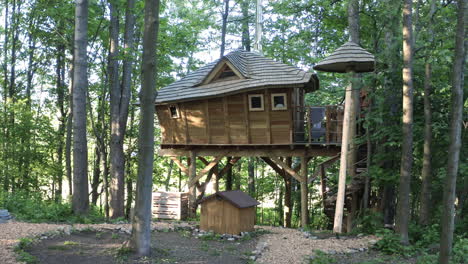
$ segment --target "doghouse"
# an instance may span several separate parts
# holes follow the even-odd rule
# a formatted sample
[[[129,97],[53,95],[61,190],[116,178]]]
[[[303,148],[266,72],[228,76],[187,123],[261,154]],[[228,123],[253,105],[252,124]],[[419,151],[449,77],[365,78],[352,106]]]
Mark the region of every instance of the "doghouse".
[[[212,195],[206,197],[200,201],[201,207],[200,229],[207,231],[213,231],[219,234],[239,234],[242,232],[254,231],[255,215],[255,206],[260,203],[239,189],[234,191],[230,191],[218,192]]]

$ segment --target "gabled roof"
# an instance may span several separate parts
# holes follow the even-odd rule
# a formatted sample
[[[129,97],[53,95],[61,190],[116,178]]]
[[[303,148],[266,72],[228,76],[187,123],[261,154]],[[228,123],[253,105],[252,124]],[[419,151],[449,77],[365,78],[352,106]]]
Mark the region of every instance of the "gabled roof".
[[[236,207],[241,209],[244,208],[252,207],[260,204],[259,202],[240,190],[233,190],[235,191],[230,191],[216,192],[216,193],[206,197],[202,199],[199,203],[202,203],[208,200],[215,198],[220,198],[225,200],[229,202],[235,206]]]
[[[258,53],[241,50],[236,50],[226,55],[220,59],[208,64],[189,74],[180,80],[173,83],[159,90],[156,100],[156,104],[192,100],[202,98],[226,95],[246,90],[253,90],[257,88],[279,88],[287,86],[301,87],[305,87],[307,91],[312,91],[318,89],[319,82],[315,73],[310,72],[306,72],[296,67],[281,63],[265,57]],[[227,63],[237,73],[241,75],[239,79],[213,82],[205,82],[221,65]]]

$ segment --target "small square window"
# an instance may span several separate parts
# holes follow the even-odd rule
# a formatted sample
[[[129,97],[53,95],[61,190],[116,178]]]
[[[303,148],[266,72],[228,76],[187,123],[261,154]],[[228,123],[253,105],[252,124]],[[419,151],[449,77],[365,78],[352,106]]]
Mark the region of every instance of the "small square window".
[[[272,110],[287,110],[287,100],[286,93],[273,93],[275,94],[271,94],[271,98]]]
[[[264,110],[263,95],[261,94],[252,94],[248,96],[249,100],[249,110],[252,111],[262,111]]]
[[[178,105],[170,105],[169,108],[169,110],[171,118],[178,118],[180,117],[179,110],[177,106]]]

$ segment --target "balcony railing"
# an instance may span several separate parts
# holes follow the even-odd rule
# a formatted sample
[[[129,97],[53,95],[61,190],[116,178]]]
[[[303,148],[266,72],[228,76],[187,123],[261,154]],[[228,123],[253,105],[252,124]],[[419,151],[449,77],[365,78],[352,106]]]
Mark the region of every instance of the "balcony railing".
[[[324,144],[341,144],[344,106],[338,105],[334,105],[332,106],[310,106],[296,107],[293,117],[294,117],[294,130],[293,135],[295,143]]]

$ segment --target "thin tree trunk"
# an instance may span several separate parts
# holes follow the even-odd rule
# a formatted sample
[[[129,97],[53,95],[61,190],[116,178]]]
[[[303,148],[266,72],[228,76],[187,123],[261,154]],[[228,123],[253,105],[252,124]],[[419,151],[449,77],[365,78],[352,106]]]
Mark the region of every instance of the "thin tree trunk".
[[[96,206],[99,195],[98,188],[100,183],[100,179],[101,169],[100,170],[101,162],[101,158],[99,148],[97,145],[95,148],[94,154],[95,158],[94,158],[92,183],[91,184],[91,198],[92,196],[91,203]]]
[[[124,163],[123,140],[123,135],[120,134],[121,130],[120,125],[120,117],[119,119],[121,92],[119,82],[119,67],[118,63],[119,49],[119,12],[113,1],[109,1],[110,17],[110,24],[109,28],[110,34],[110,41],[108,67],[108,71],[109,81],[111,121],[110,126],[111,133],[110,142],[110,211],[110,217],[113,219],[124,216]]]
[[[450,144],[448,154],[447,175],[445,181],[443,199],[443,210],[441,222],[442,229],[441,232],[439,263],[444,264],[448,264],[452,250],[454,226],[454,216],[455,212],[454,208],[457,176],[458,172],[460,151],[462,143],[461,140],[461,134],[463,118],[463,98],[464,76],[464,70],[466,54],[465,45],[466,28],[468,12],[468,0],[458,0],[457,24],[454,60],[453,66],[452,85],[451,117],[450,132]]]
[[[284,226],[289,228],[291,227],[292,211],[293,211],[291,195],[292,193],[292,177],[284,171],[284,183],[285,187],[284,200],[284,208],[285,206],[284,213]],[[292,160],[289,156],[287,159],[286,157],[286,164],[291,168]]]
[[[70,66],[70,70],[69,75],[70,73],[69,96],[69,100],[68,115],[66,123],[66,128],[65,151],[65,161],[66,175],[68,183],[69,193],[69,198],[71,198],[73,194],[72,168],[71,164],[72,162],[71,155],[72,142],[73,136],[72,131],[73,109],[73,78],[74,74],[73,65],[73,61]]]
[[[170,180],[173,168],[174,162],[175,161],[171,160],[169,166],[169,168],[165,182],[165,191],[169,191]]]
[[[251,44],[249,28],[249,4],[250,0],[242,0],[241,4],[242,18],[242,45],[243,49],[247,51],[251,51]]]
[[[8,109],[7,105],[8,101],[8,60],[9,32],[9,1],[5,0],[5,8],[4,25],[5,23],[4,32],[3,57],[4,62],[3,63],[3,72],[4,76],[3,85],[3,94],[4,102],[3,102],[4,120],[6,121],[8,117],[7,111]],[[4,136],[3,145],[3,160],[7,161],[9,156],[7,151],[8,145],[8,129],[5,125],[3,131]],[[3,190],[8,192],[9,188],[9,175],[8,162],[5,163],[3,173],[4,177],[3,182]]]
[[[425,69],[424,98],[424,115],[425,119],[424,134],[424,149],[423,160],[422,177],[422,183],[420,197],[420,206],[419,223],[422,225],[428,225],[430,221],[431,199],[431,178],[432,170],[431,166],[432,140],[432,122],[431,103],[430,99],[431,89],[431,64],[426,62]]]
[[[405,0],[403,10],[403,136],[401,166],[399,187],[398,196],[396,224],[396,230],[400,237],[403,244],[409,244],[408,231],[410,208],[410,189],[413,158],[412,156],[413,150],[413,51],[412,6],[412,0]]]
[[[140,114],[139,144],[138,175],[136,192],[134,217],[132,223],[132,235],[131,239],[132,245],[140,256],[149,256],[151,245],[151,202],[152,180],[154,149],[154,100],[157,93],[155,92],[156,82],[156,48],[159,23],[159,0],[145,0],[145,17],[143,43],[142,80],[140,96],[141,109]]]
[[[227,26],[227,21],[229,14],[229,0],[223,0],[224,2],[224,9],[222,15],[222,23],[221,40],[220,53],[220,57],[222,57],[224,56],[226,40]]]
[[[65,84],[65,45],[59,45],[57,49],[56,73],[57,81],[56,85],[57,89],[57,107],[59,111],[59,125],[57,139],[58,143],[57,150],[57,162],[58,166],[57,179],[57,188],[54,195],[57,202],[62,199],[62,192],[63,186],[62,186],[64,170],[63,169],[64,143],[65,133],[66,133],[67,113],[65,109],[65,93],[66,89]]]
[[[232,167],[226,172],[226,187],[225,185],[226,191],[231,191],[232,189],[233,182],[233,178]],[[227,164],[229,164],[232,158],[233,157],[227,157],[226,165]]]
[[[76,0],[75,27],[75,52],[74,61],[73,104],[73,190],[74,188],[72,206],[74,213],[78,215],[83,214],[87,214],[89,209],[88,186],[88,179],[87,175],[88,165],[86,126],[86,96],[88,83],[87,74],[87,45],[88,39],[87,35],[88,31],[88,0]]]
[[[248,192],[251,197],[254,197],[255,193],[255,172],[254,159],[252,156],[248,161]]]

